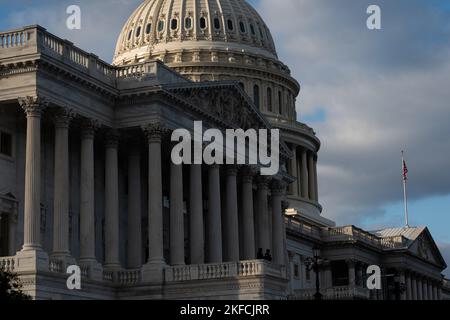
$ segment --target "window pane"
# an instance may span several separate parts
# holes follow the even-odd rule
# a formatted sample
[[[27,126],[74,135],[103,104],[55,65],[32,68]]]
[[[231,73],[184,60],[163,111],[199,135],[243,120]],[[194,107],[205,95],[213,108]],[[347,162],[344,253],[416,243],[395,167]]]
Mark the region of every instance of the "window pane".
[[[189,17],[188,16],[185,20],[185,28],[187,29],[191,29],[192,25],[192,19]]]
[[[200,20],[200,28],[202,29],[206,29],[206,19],[203,17],[201,17]]]
[[[240,31],[243,33],[247,32],[246,31],[245,25],[241,20],[240,25]]]
[[[214,21],[214,25],[215,29],[220,29],[220,20],[217,18],[215,18]]]
[[[162,20],[161,19],[158,23],[158,31],[161,32],[163,31],[164,27],[164,21]]]
[[[178,20],[176,19],[172,19],[171,25],[171,29],[173,30],[177,30],[178,28]]]
[[[228,26],[228,28],[231,32],[234,28],[232,20],[228,20],[227,22]]]
[[[136,31],[136,37],[139,37],[141,32],[141,27],[138,27]]]
[[[150,23],[148,23],[146,29],[146,34],[149,34],[151,31],[152,24]]]

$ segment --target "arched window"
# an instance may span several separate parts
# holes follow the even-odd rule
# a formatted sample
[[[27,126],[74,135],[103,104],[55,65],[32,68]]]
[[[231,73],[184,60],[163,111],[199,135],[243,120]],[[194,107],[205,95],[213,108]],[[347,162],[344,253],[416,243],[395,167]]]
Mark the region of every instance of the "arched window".
[[[189,30],[190,29],[192,28],[192,19],[191,17],[187,17],[185,20],[185,29]]]
[[[160,20],[158,23],[158,31],[161,32],[164,30],[164,20]]]
[[[141,33],[141,27],[139,26],[136,31],[136,37],[139,37]]]
[[[278,113],[282,115],[283,114],[282,105],[282,95],[281,91],[278,91]]]
[[[254,103],[258,110],[260,109],[260,92],[259,87],[258,85],[254,85],[253,92],[253,99]]]
[[[178,19],[172,19],[171,24],[171,29],[173,30],[177,30],[178,28]]]
[[[207,26],[206,19],[205,17],[201,17],[200,20],[200,27],[202,30],[206,29]]]
[[[250,27],[251,33],[254,37],[256,35],[254,26],[252,25],[254,24],[250,24]]]
[[[271,112],[273,111],[272,96],[272,90],[271,88],[267,88],[267,109]]]
[[[243,21],[240,21],[239,26],[240,24],[240,31],[243,33],[247,32],[246,31],[245,25]]]
[[[133,30],[130,30],[128,36],[128,40],[130,40],[132,36],[133,32]]]
[[[149,34],[150,33],[152,28],[152,24],[150,23],[148,23],[146,27],[146,34]]]
[[[220,28],[220,22],[219,18],[216,17],[214,20],[214,28],[217,30],[221,29]]]
[[[233,21],[230,19],[227,21],[228,30],[231,31],[235,30],[234,29]]]

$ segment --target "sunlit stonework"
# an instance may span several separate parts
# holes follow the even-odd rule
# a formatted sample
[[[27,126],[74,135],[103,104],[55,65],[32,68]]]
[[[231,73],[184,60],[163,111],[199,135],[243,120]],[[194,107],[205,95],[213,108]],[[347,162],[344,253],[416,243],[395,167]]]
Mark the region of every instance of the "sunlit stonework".
[[[290,69],[278,59],[273,39],[267,26],[255,10],[243,0],[149,0],[143,2],[130,17],[119,36],[113,63],[109,64],[36,26],[0,33],[0,267],[19,273],[26,292],[39,299],[312,299],[316,291],[316,274],[305,265],[319,248],[319,284],[324,299],[444,299],[449,297],[449,286],[440,273],[447,266],[426,227],[389,229],[370,232],[352,226],[336,227],[335,223],[322,215],[317,176],[317,162],[320,142],[311,128],[298,121],[295,107],[300,85],[290,74]],[[239,166],[173,165],[170,160],[170,133],[179,127],[193,131],[194,121],[202,121],[207,128],[280,129],[282,137],[280,149],[281,169],[276,176],[262,177],[257,166]],[[74,264],[81,266],[82,290],[68,290],[66,268]],[[367,268],[376,264],[382,269],[382,290],[367,290]]]

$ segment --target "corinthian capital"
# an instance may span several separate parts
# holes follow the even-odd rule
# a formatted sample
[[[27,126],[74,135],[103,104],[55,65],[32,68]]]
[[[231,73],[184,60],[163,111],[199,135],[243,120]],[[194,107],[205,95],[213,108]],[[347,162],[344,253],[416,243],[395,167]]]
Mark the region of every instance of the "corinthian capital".
[[[285,182],[278,180],[273,180],[271,184],[271,189],[272,195],[277,195],[281,196],[285,194],[287,185],[286,184]]]
[[[20,105],[27,115],[28,116],[40,117],[45,109],[46,109],[49,103],[48,102],[45,98],[37,96],[28,96],[26,97],[19,97],[18,100]]]
[[[97,130],[100,126],[98,122],[94,120],[85,118],[81,120],[81,137],[84,139],[93,139],[95,134],[95,130]]]
[[[59,108],[55,110],[54,110],[52,114],[52,117],[56,128],[68,128],[71,122],[75,116],[75,114],[72,109],[64,108]]]
[[[161,142],[162,139],[165,134],[168,133],[168,129],[167,129],[158,122],[154,123],[152,123],[145,126],[142,126],[142,130],[143,130],[149,142]]]

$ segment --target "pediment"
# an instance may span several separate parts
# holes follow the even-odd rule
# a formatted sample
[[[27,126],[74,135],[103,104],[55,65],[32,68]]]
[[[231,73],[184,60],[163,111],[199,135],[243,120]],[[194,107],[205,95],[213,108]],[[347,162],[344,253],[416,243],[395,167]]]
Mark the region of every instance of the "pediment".
[[[436,244],[427,228],[425,228],[421,234],[412,242],[408,249],[410,251],[421,258],[434,264],[439,265],[446,266],[445,260],[443,258]]]
[[[197,83],[179,84],[175,86],[164,86],[165,91],[182,101],[191,105],[192,107],[197,108],[204,112],[227,128],[256,129],[263,129],[261,128],[271,129],[270,125],[259,111],[254,106],[245,93],[233,82],[213,82],[211,83]]]

